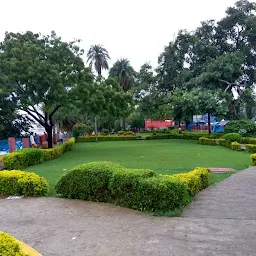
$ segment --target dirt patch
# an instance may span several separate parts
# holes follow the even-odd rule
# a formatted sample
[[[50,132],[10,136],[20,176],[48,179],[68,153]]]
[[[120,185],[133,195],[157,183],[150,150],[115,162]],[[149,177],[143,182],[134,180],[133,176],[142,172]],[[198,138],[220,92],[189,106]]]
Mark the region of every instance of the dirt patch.
[[[226,173],[234,171],[234,169],[230,168],[217,168],[213,167],[215,168],[209,168],[212,173]]]

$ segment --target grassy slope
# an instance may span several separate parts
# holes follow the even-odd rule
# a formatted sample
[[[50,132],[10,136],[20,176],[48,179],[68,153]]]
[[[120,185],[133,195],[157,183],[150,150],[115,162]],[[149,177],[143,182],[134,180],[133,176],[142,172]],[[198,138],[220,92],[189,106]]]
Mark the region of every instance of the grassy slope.
[[[159,173],[165,174],[169,174],[189,171],[199,166],[204,167],[229,167],[238,170],[246,169],[250,163],[249,154],[246,152],[235,152],[225,148],[216,146],[202,146],[195,141],[179,140],[159,140],[155,141],[135,141],[113,142],[87,143],[79,143],[75,145],[75,150],[71,152],[66,153],[58,159],[46,162],[40,165],[29,167],[25,171],[32,171],[46,178],[52,187],[58,179],[66,170],[79,164],[86,163],[93,161],[109,161],[117,163],[130,168],[147,168],[152,169]],[[211,178],[211,183],[215,183],[222,180],[229,175],[226,174],[214,174]]]

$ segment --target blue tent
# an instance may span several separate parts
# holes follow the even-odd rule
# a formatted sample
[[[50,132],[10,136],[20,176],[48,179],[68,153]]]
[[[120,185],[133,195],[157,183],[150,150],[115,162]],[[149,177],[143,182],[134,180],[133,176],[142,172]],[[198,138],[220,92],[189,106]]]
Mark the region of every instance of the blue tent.
[[[221,121],[217,123],[214,123],[213,128],[213,132],[219,132],[217,133],[224,132],[224,127],[231,121],[227,120],[225,121]]]

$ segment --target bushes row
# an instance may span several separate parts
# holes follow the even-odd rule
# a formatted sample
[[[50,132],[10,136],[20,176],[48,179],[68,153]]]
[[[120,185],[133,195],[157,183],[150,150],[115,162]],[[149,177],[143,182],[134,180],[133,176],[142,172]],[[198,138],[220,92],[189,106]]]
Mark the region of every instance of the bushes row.
[[[42,162],[54,159],[58,157],[67,151],[71,151],[73,148],[75,142],[75,138],[71,138],[71,139],[63,144],[56,147],[52,149],[42,149],[28,148],[22,149],[6,155],[3,158],[3,163],[6,169],[10,170],[15,169],[21,169],[30,166],[42,163]]]
[[[159,211],[163,212],[173,210],[181,207],[187,202],[190,196],[208,185],[208,181],[205,176],[207,172],[200,169],[194,171],[190,178],[196,177],[195,181],[197,190],[188,188],[189,185],[185,184],[182,178],[163,175],[157,175],[153,170],[135,169],[128,169],[116,164],[105,162],[94,162],[88,164],[80,165],[70,170],[60,178],[55,187],[58,194],[64,197],[70,198],[112,203],[121,206],[144,211],[154,212]],[[208,170],[207,175],[209,175]]]
[[[3,232],[0,232],[0,255],[3,256],[13,256],[11,255],[20,256],[29,256],[29,255],[22,251],[21,247],[20,247],[19,243],[15,238],[8,234]]]
[[[201,136],[202,138],[202,133],[190,132],[183,132],[180,134],[177,132],[172,132],[168,134],[158,134],[146,137],[146,140],[163,139],[183,139],[194,140],[198,140]],[[203,135],[206,137],[214,139],[219,137],[223,135],[219,134],[211,134],[209,135]]]
[[[18,170],[14,170],[10,171],[4,170],[5,171],[0,171],[0,195],[14,195],[35,196],[43,196],[47,194],[48,192],[49,186],[46,180],[43,178],[34,173],[30,172],[23,172]]]
[[[202,137],[200,138],[199,139],[200,144],[205,145],[218,145],[226,147],[234,150],[238,150],[240,148],[241,151],[241,144],[237,142],[232,142],[231,144],[231,142],[224,139],[211,139]]]
[[[113,136],[98,136],[97,139],[99,141],[123,141],[132,140],[136,140],[142,137],[140,136],[115,136],[111,135]],[[76,142],[94,142],[96,141],[96,137],[94,136],[79,136],[76,140]]]

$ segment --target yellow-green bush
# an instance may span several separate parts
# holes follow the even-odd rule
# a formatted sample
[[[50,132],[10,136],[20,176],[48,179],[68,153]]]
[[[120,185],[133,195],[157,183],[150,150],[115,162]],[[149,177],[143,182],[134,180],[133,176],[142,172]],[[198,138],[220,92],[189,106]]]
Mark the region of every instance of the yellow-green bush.
[[[0,232],[0,255],[3,256],[29,256],[29,255],[23,252],[18,242],[15,238],[8,234],[3,232]]]
[[[241,145],[241,144],[235,141],[236,142],[232,142],[231,145],[231,149],[235,151],[241,151],[242,150]]]
[[[51,149],[44,149],[28,148],[22,149],[6,155],[3,158],[3,163],[6,169],[10,170],[17,169],[21,169],[34,165],[39,164],[45,161],[54,159],[58,157],[67,151],[71,151],[73,148],[75,142],[75,138],[71,138],[71,139],[63,144]]]
[[[250,157],[252,161],[252,165],[255,166],[256,166],[256,154],[252,154]]]
[[[209,169],[205,168],[196,168],[196,169],[192,171],[187,173],[183,173],[179,174],[171,175],[171,177],[176,178],[188,185],[188,188],[191,195],[193,196],[200,191],[208,186],[209,182],[210,173]]]
[[[47,194],[48,192],[49,186],[47,182],[44,178],[37,175],[37,174],[30,172],[23,172],[18,170],[14,170],[10,171],[4,170],[5,171],[0,171],[0,195],[14,195],[35,196],[43,196]]]

